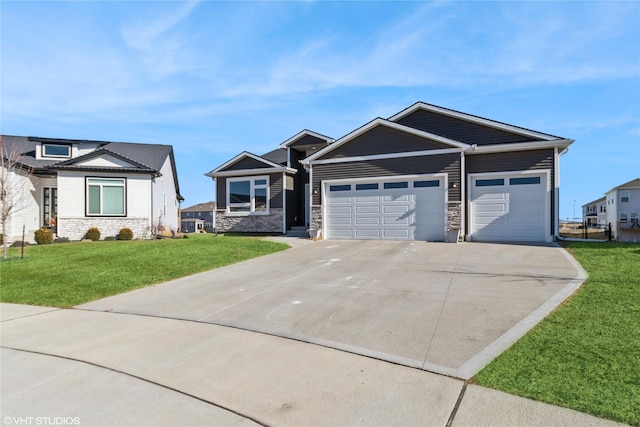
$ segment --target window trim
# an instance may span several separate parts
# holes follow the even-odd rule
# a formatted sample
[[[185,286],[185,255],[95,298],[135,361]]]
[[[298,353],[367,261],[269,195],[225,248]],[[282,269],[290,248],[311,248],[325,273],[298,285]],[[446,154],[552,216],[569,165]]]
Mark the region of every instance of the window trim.
[[[242,216],[265,215],[269,215],[270,209],[270,175],[261,175],[259,176],[250,176],[227,178],[226,183],[226,215],[231,216]],[[247,203],[231,203],[230,198],[230,187],[232,182],[242,182],[244,181],[249,181],[250,185],[250,201]],[[255,194],[257,189],[266,189],[266,210],[255,211]],[[249,207],[249,211],[231,211],[235,207]],[[265,184],[256,184],[256,181],[261,181],[264,180]]]
[[[71,158],[72,154],[72,146],[68,144],[60,144],[42,143],[41,148],[41,157],[44,158]],[[59,155],[47,154],[45,148],[49,146],[61,147],[65,147],[69,150],[67,155]]]
[[[629,203],[630,201],[630,191],[626,190],[621,190],[620,193],[620,202],[623,203]],[[625,199],[626,197],[626,201]]]
[[[128,196],[127,189],[127,177],[109,177],[89,176],[85,176],[85,217],[127,217],[127,200]],[[90,181],[90,180],[94,179],[98,180],[117,181],[121,181],[123,189],[123,214],[106,214],[102,213],[103,209],[102,203],[103,199],[102,194],[102,184],[100,184],[100,193],[101,197],[100,200],[101,204],[100,209],[101,213],[98,214],[89,212],[90,195],[89,191]]]
[[[618,219],[620,223],[625,223],[629,222],[629,213],[627,212],[620,212],[618,216]],[[623,214],[625,218],[623,220]]]

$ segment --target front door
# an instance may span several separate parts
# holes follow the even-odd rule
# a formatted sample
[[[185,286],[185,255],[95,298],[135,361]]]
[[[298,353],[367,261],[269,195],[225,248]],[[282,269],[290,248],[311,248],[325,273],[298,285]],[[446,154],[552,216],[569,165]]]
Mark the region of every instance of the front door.
[[[57,187],[45,187],[43,190],[43,227],[50,227],[55,235],[57,231]]]

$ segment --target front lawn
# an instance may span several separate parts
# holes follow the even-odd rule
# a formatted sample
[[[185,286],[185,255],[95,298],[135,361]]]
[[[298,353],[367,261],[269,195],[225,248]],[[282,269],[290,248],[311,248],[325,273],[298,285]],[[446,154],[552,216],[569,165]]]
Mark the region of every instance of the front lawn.
[[[640,245],[619,243],[594,243],[570,242],[567,248],[588,272],[590,278],[577,293],[524,337],[474,377],[478,384],[526,397],[570,408],[634,425],[640,425]]]
[[[188,239],[168,239],[164,240],[77,242],[61,244],[30,246],[25,248],[25,259],[3,260],[0,264],[0,301],[4,302],[61,307],[69,307],[130,290],[208,270],[286,249],[287,245],[254,238],[205,235],[189,235]],[[11,248],[9,255],[14,257],[19,255],[19,248]]]

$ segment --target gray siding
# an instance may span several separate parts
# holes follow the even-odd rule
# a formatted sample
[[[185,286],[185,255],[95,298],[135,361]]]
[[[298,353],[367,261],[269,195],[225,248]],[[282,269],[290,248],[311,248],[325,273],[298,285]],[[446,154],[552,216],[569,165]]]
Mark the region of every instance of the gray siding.
[[[301,138],[297,141],[289,146],[292,147],[297,147],[301,146],[314,145],[318,147],[318,149],[319,149],[327,145],[327,141],[310,135],[305,135],[305,136]]]
[[[328,159],[370,155],[390,154],[402,152],[421,151],[428,150],[452,148],[451,146],[430,140],[381,125],[379,125],[321,157],[321,159]]]
[[[283,188],[282,173],[276,173],[274,174],[269,174],[270,180],[270,208],[283,208]],[[216,180],[216,204],[218,209],[226,209],[226,178],[218,177]],[[252,177],[246,177],[249,179]]]
[[[525,136],[452,117],[430,111],[422,110],[418,110],[409,115],[397,120],[397,123],[469,144],[483,145],[533,141],[531,137]]]
[[[321,181],[326,180],[377,177],[389,177],[401,175],[442,173],[448,173],[449,185],[449,201],[460,201],[460,154],[449,154],[430,156],[424,156],[390,159],[382,159],[367,161],[330,164],[313,165],[313,188],[320,188]],[[313,195],[313,204],[321,204],[320,195]],[[457,188],[451,188],[452,183],[456,183]]]
[[[240,160],[234,164],[224,169],[224,171],[241,170],[249,169],[264,168],[271,167],[265,163],[252,158],[247,157]]]
[[[216,185],[216,203],[217,209],[226,209],[226,178],[219,177],[215,179]]]

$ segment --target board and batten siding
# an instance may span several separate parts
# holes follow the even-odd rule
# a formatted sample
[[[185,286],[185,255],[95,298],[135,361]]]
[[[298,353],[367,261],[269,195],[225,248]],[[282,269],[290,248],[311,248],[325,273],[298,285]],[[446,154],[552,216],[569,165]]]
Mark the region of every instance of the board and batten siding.
[[[372,155],[394,154],[404,152],[420,151],[442,149],[450,149],[452,146],[430,140],[382,125],[378,125],[370,130],[339,147],[338,147],[318,159],[320,160]]]
[[[431,156],[422,156],[387,159],[380,159],[364,161],[313,165],[312,173],[313,183],[313,188],[321,188],[321,182],[328,180],[389,177],[408,175],[414,175],[448,173],[448,201],[460,201],[461,178],[460,173],[460,154],[454,153]],[[313,205],[322,205],[321,195],[316,193],[313,197]],[[452,183],[456,183],[456,188],[452,188]]]
[[[538,150],[468,155],[465,158],[467,174],[519,171],[540,170],[550,170],[550,196],[549,200],[550,204],[550,230],[554,230],[555,207],[553,202],[555,199],[555,191],[554,184],[555,180],[554,155],[554,149],[544,149]],[[467,216],[467,229],[469,229],[469,219]]]
[[[520,142],[528,142],[534,140],[530,137],[515,133],[482,125],[431,111],[423,110],[418,110],[396,121],[400,124],[427,132],[439,135],[465,143],[470,145],[475,144],[480,145],[509,143]]]

